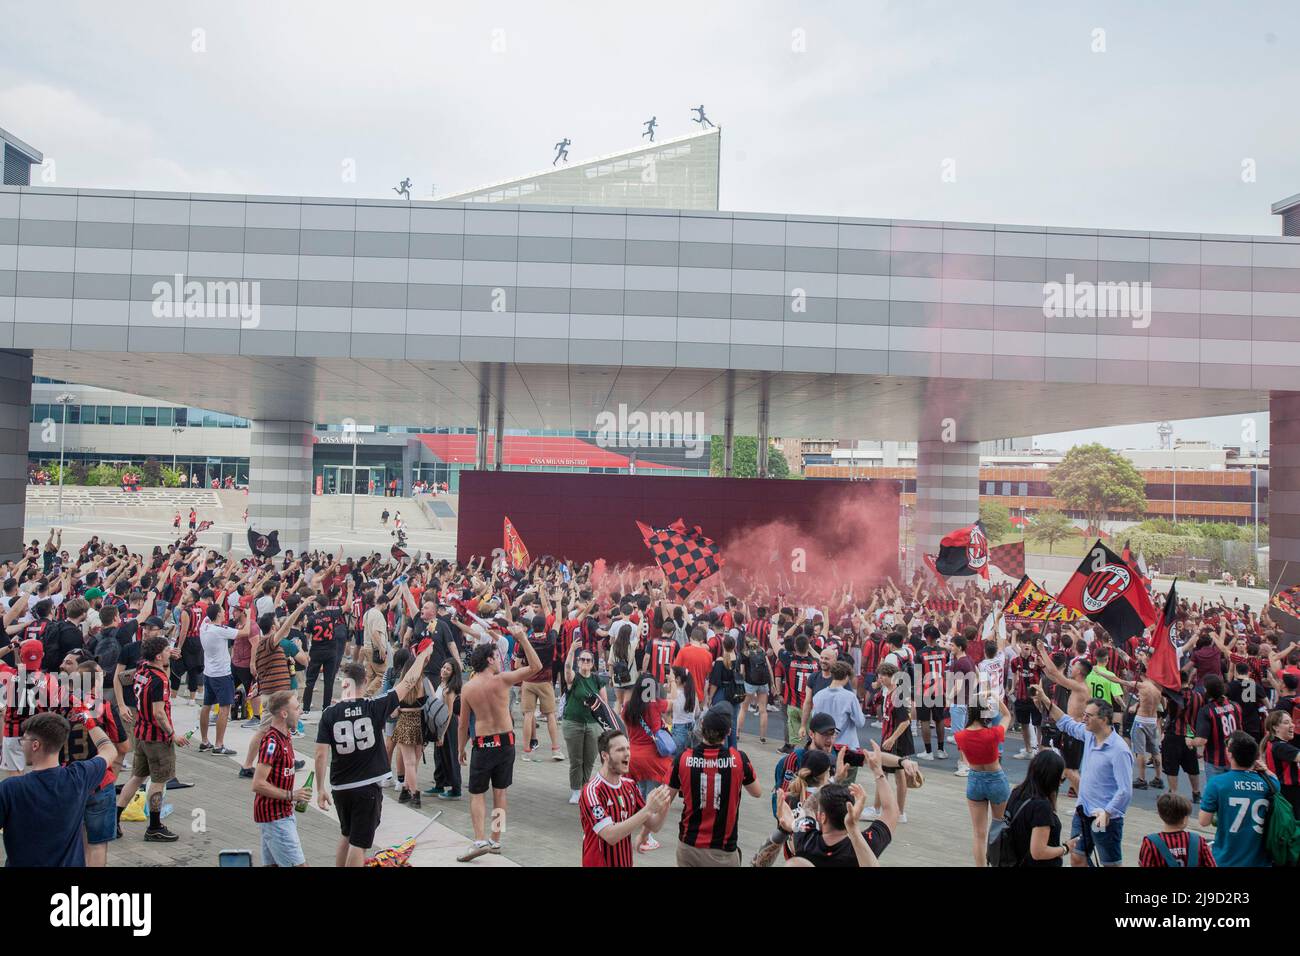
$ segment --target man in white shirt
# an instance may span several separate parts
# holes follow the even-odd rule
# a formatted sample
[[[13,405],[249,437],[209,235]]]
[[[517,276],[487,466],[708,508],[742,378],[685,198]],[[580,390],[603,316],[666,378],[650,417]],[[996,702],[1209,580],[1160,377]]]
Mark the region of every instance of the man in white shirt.
[[[203,679],[204,683],[204,698],[200,713],[200,752],[209,751],[218,755],[234,755],[235,751],[224,746],[224,737],[230,713],[233,706],[235,688],[232,672],[230,647],[237,638],[248,635],[248,625],[242,608],[232,608],[230,619],[234,626],[224,626],[217,623],[223,611],[219,605],[213,604],[206,609],[206,618],[200,625],[199,637],[204,657]],[[215,747],[207,741],[211,711],[214,705],[220,705],[217,721]]]

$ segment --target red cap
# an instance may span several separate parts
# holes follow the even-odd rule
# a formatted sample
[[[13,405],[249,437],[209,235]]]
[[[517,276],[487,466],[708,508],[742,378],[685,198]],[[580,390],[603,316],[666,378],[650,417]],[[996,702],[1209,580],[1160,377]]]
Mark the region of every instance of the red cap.
[[[44,646],[40,640],[34,639],[28,639],[21,643],[19,649],[19,655],[22,665],[29,670],[39,669],[44,656]]]

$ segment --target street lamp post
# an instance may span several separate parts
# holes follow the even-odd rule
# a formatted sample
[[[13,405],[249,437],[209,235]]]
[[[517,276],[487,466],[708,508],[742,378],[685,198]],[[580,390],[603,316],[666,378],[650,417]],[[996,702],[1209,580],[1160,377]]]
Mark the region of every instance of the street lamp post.
[[[179,434],[185,430],[185,426],[173,426],[171,430],[173,434],[173,472],[177,471],[177,441]]]
[[[1171,452],[1173,457],[1172,468],[1173,481],[1172,484],[1172,523],[1176,524],[1177,518],[1177,449],[1176,444],[1171,444]]]
[[[350,525],[350,529],[355,533],[355,518],[357,487],[357,430],[354,422],[351,427],[352,453],[352,491]]]
[[[70,393],[62,393],[56,397],[56,402],[62,406],[62,422],[60,430],[59,492],[58,499],[58,521],[63,522],[63,500],[65,448],[67,416],[67,407],[76,397]]]

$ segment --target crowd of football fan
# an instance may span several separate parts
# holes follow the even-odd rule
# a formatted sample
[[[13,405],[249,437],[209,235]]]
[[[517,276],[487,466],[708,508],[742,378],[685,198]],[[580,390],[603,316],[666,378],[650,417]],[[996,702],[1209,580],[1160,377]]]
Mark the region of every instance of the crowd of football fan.
[[[624,866],[661,847],[655,836],[680,800],[676,855],[678,865],[876,865],[907,817],[907,794],[925,783],[921,765],[948,759],[949,737],[958,751],[954,772],[965,779],[976,865],[1119,865],[1124,817],[1135,789],[1163,790],[1156,806],[1163,828],[1141,840],[1141,866],[1268,865],[1285,852],[1282,830],[1300,803],[1300,750],[1292,743],[1300,658],[1268,616],[1234,604],[1181,601],[1171,630],[1184,686],[1168,692],[1147,678],[1151,632],[1118,643],[1090,621],[1044,623],[1007,619],[1000,608],[1010,589],[944,586],[920,572],[911,582],[860,588],[833,574],[772,583],[738,574],[712,577],[686,599],[667,590],[657,570],[540,560],[516,570],[501,556],[457,562],[375,554],[358,560],[319,552],[244,558],[200,548],[193,532],[143,555],[95,538],[71,553],[53,531],[3,568],[5,647],[0,653],[4,700],[0,821],[9,865],[104,865],[125,820],[145,818],[144,840],[171,843],[179,838],[161,818],[179,747],[240,758],[224,739],[232,719],[253,731],[237,773],[249,779],[264,865],[304,865],[295,814],[311,801],[339,816],[338,866],[365,864],[390,786],[401,803],[421,808],[423,798],[471,800],[474,838],[460,860],[501,852],[501,825],[517,753],[525,760],[568,761],[569,802],[578,806],[584,866]],[[737,843],[743,792],[763,800],[772,835],[746,859]],[[1026,777],[1013,790],[1001,763],[1006,736],[1018,730]],[[760,782],[740,735],[778,752],[774,778]],[[198,706],[198,734],[177,735],[172,720],[173,694]],[[315,723],[313,767],[294,750]],[[1057,812],[1058,799],[1077,798],[1067,832]],[[1188,776],[1190,801],[1178,793],[1180,774]]]

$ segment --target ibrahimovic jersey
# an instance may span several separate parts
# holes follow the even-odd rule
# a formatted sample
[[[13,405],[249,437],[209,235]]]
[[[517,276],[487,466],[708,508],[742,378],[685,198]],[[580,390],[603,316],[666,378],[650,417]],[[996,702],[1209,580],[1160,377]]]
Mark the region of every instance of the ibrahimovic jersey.
[[[675,759],[668,786],[681,792],[683,807],[678,839],[684,844],[703,849],[712,848],[734,853],[737,847],[738,812],[742,788],[756,780],[754,769],[747,755],[735,748],[701,745],[684,752]]]
[[[617,784],[612,784],[599,772],[590,779],[581,792],[579,804],[583,832],[582,863],[583,867],[631,867],[633,863],[632,837],[630,833],[618,842],[610,844],[598,834],[607,827],[627,820],[644,806],[644,801],[633,778],[622,776]]]

